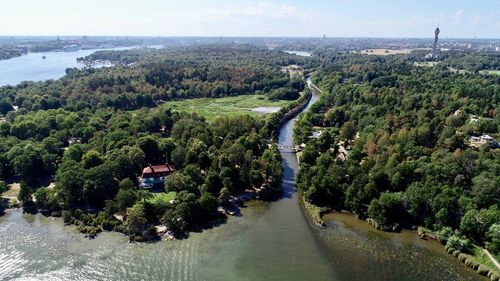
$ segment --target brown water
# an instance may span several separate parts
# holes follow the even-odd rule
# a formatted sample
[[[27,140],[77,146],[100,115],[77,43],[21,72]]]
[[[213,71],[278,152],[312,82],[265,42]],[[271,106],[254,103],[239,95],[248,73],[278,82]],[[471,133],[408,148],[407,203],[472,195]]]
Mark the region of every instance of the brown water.
[[[443,245],[434,240],[423,240],[414,232],[404,230],[400,233],[390,233],[377,230],[363,221],[357,219],[352,215],[340,213],[335,213],[324,216],[327,227],[322,231],[317,232],[319,239],[330,254],[330,262],[335,265],[337,273],[342,276],[350,276],[351,280],[488,280],[470,269],[453,257],[445,252]]]
[[[444,252],[443,248],[435,242],[420,241],[414,233],[390,234],[377,231],[351,217],[345,216],[332,217],[327,228],[321,229],[309,223],[298,203],[294,181],[297,164],[295,155],[282,153],[285,176],[283,185],[284,191],[283,199],[273,203],[251,202],[242,211],[242,217],[230,217],[226,224],[198,233],[192,233],[189,239],[148,244],[129,244],[127,238],[117,233],[104,232],[91,242],[78,233],[73,226],[66,226],[58,219],[54,220],[40,215],[27,215],[18,210],[10,211],[0,219],[0,280],[216,280],[336,280],[481,280],[479,275],[472,271]],[[283,145],[292,145],[293,119],[282,127],[279,142]],[[319,96],[315,92],[311,105]]]

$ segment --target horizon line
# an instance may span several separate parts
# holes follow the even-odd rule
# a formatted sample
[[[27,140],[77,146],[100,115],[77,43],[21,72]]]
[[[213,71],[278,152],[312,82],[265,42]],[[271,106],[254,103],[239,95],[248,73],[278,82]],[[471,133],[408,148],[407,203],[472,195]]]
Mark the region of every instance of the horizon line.
[[[12,38],[19,37],[95,37],[134,38],[278,38],[301,39],[431,39],[435,39],[432,37],[412,37],[372,36],[325,36],[327,37],[319,36],[291,36],[257,35],[21,35],[6,35],[0,34],[0,37],[8,37]],[[500,37],[495,38],[491,37],[440,37],[440,40],[500,40]]]

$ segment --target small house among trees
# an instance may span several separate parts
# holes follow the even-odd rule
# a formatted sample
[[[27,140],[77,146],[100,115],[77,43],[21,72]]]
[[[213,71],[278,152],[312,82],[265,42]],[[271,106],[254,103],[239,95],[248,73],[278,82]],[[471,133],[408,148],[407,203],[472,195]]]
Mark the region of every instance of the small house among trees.
[[[169,175],[175,172],[175,167],[171,164],[164,164],[162,165],[154,165],[156,166],[149,165],[148,167],[144,168],[141,177],[141,187],[146,189],[150,189],[158,185],[163,185],[164,179]]]

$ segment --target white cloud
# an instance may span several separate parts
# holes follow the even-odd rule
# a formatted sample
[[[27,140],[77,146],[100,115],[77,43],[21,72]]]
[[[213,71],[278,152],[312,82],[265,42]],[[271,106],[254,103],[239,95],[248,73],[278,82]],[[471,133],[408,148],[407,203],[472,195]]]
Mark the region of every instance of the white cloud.
[[[416,14],[413,15],[405,21],[405,24],[409,26],[413,26],[432,25],[438,25],[444,21],[445,15],[441,13],[435,16],[423,16]]]
[[[452,23],[453,25],[457,25],[461,23],[464,15],[464,11],[465,10],[461,9],[459,10],[453,15],[452,19]]]
[[[282,20],[284,19],[295,18],[303,14],[297,8],[297,7],[285,4],[279,4],[272,2],[266,2],[262,1],[252,5],[242,6],[237,5],[232,7],[224,8],[212,9],[198,12],[203,16],[220,20],[229,18],[238,19],[251,17],[252,18],[260,18],[277,19]]]

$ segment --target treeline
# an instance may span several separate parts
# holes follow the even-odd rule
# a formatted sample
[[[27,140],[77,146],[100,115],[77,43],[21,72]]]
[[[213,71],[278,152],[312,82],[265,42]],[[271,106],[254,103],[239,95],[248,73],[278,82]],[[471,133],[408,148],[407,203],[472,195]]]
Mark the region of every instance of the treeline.
[[[470,146],[469,137],[488,134],[499,139],[500,121],[500,78],[468,74],[454,74],[443,68],[417,68],[403,57],[373,57],[319,52],[325,62],[313,77],[315,84],[320,85],[323,95],[308,114],[303,115],[296,124],[296,142],[306,144],[301,161],[298,185],[307,200],[315,205],[349,209],[359,215],[372,218],[379,227],[388,229],[398,225],[403,226],[421,225],[435,230],[446,240],[466,245],[468,239],[485,246],[498,255],[500,248],[500,150],[493,144],[474,149]],[[314,126],[323,133],[317,138],[311,138]],[[347,161],[338,157],[348,150]]]
[[[13,46],[7,45],[1,46],[0,44],[0,60],[4,60],[20,56],[27,53],[27,48]]]
[[[68,69],[65,78],[40,83],[26,82],[14,87],[0,87],[0,112],[5,115],[0,121],[0,189],[4,189],[6,180],[20,183],[19,200],[26,211],[41,211],[45,214],[62,215],[66,222],[78,225],[79,230],[94,235],[102,229],[120,231],[143,239],[156,237],[154,225],[163,224],[178,234],[200,227],[221,216],[218,207],[232,205],[231,196],[236,196],[247,190],[255,190],[259,199],[267,200],[281,195],[282,168],[280,155],[276,146],[268,144],[264,121],[250,116],[221,117],[210,124],[195,114],[178,113],[157,105],[163,100],[209,96],[214,97],[251,93],[268,93],[273,98],[296,98],[296,93],[303,90],[305,84],[299,79],[292,79],[281,71],[280,65],[289,63],[300,64],[300,58],[276,52],[256,48],[236,46],[216,47],[204,46],[196,48],[151,51],[132,66],[121,66],[105,69]],[[153,199],[150,193],[139,188],[139,178],[144,167],[168,162],[178,170],[165,181],[166,192],[177,192],[173,202]]]
[[[108,51],[98,52],[93,58],[119,61],[132,56],[135,63],[106,68],[67,69],[64,78],[55,81],[51,80],[40,83],[26,82],[14,87],[8,86],[0,88],[0,100],[17,106],[22,110],[32,111],[62,108],[71,111],[79,111],[84,109],[103,108],[110,107],[116,109],[128,110],[154,106],[168,100],[205,97],[221,97],[248,94],[268,94],[271,99],[296,99],[305,84],[299,79],[290,77],[281,71],[281,67],[291,64],[304,65],[306,59],[280,52],[248,46],[197,46],[195,47],[160,49],[138,49],[122,51]]]
[[[306,107],[308,103],[312,96],[311,92],[306,86],[301,97],[295,101],[283,107],[278,111],[269,115],[266,119],[265,124],[262,129],[263,134],[273,139],[277,140],[279,136],[279,130],[285,121],[287,121],[296,116],[302,109]]]
[[[500,55],[497,51],[497,53],[480,53],[460,54],[456,54],[448,57],[442,64],[443,65],[454,68],[473,72],[477,74],[480,70],[500,70]]]

